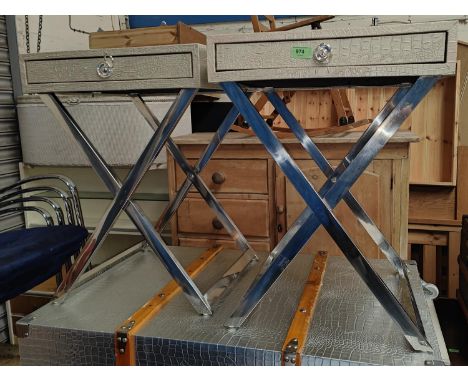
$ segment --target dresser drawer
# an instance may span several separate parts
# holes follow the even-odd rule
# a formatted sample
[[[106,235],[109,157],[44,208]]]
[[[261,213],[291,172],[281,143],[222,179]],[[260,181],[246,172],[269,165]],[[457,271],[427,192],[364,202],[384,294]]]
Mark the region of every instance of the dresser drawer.
[[[269,221],[268,200],[221,199],[220,202],[227,213],[245,236],[262,237],[269,237]],[[224,228],[220,227],[214,214],[203,199],[195,198],[187,198],[181,205],[177,213],[178,233],[185,233],[208,234],[223,235],[229,235]]]
[[[178,236],[178,246],[191,247],[207,248],[219,245],[227,249],[238,249],[238,248],[235,242],[226,238],[206,238],[190,237],[186,237]],[[248,241],[251,246],[255,251],[262,252],[267,252],[273,249],[270,243],[270,240],[249,240]]]
[[[412,76],[417,75],[454,74],[456,55],[456,25],[452,23],[429,23],[421,24],[345,29],[327,29],[310,31],[236,35],[228,35],[208,37],[209,81],[298,79],[305,78],[330,77]]]
[[[212,159],[207,165],[200,174],[206,184],[212,192],[221,193],[243,193],[268,194],[268,162],[265,160],[221,160]],[[176,164],[176,184],[178,190],[186,178],[185,173]],[[189,160],[189,163],[195,166],[196,160]],[[190,191],[197,192],[193,186]]]
[[[21,56],[21,63],[23,67],[24,85],[24,93],[37,93],[57,91],[88,91],[125,90],[180,88],[192,87],[199,88],[208,86],[204,80],[206,76],[206,56],[205,47],[199,44],[189,44],[185,45],[171,45],[152,47],[105,49],[95,49],[83,51],[48,53],[30,54]]]

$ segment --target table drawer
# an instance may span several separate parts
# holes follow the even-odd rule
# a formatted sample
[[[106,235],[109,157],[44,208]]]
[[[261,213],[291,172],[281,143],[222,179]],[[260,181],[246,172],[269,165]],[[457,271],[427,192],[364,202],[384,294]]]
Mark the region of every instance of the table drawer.
[[[430,74],[454,74],[456,48],[455,23],[428,23],[426,24],[372,27],[368,28],[321,30],[282,33],[214,36],[208,38],[209,76],[210,81],[219,80],[230,80],[291,79],[325,77],[347,77],[404,76]]]
[[[83,51],[32,54],[20,56],[23,67],[24,87],[24,93],[38,93],[56,91],[91,91],[155,89],[194,87],[204,87],[200,79],[205,77],[206,63],[205,47],[198,44],[188,44],[186,45],[172,45],[153,47],[102,49],[95,49]]]
[[[245,236],[262,237],[269,237],[269,219],[268,200],[221,199],[220,202],[227,213]],[[195,198],[187,198],[181,205],[177,213],[178,231],[180,233],[212,234],[219,235],[229,235],[224,228],[218,228],[219,224],[214,214],[203,199]]]
[[[268,194],[268,164],[266,160],[217,160],[215,159],[210,161],[200,174],[206,184],[212,192],[221,193],[243,193]],[[185,173],[176,164],[176,184],[178,190],[186,178]],[[193,166],[197,160],[188,160]],[[193,186],[190,190],[196,192]]]

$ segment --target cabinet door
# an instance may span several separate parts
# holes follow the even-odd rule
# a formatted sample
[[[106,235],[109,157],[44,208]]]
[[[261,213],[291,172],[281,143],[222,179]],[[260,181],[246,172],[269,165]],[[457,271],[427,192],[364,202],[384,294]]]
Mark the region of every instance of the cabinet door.
[[[392,164],[390,160],[377,160],[372,163],[358,180],[351,190],[354,196],[364,208],[368,214],[381,230],[391,243],[393,202],[392,197]],[[335,214],[348,233],[367,258],[378,258],[383,257],[367,233],[362,227],[343,200],[334,209]],[[305,208],[305,203],[291,184],[278,168],[277,186],[280,188],[279,195],[283,187],[284,203],[286,208],[281,207],[281,198],[279,198],[277,212],[283,216],[278,216],[287,230]],[[342,255],[341,251],[323,227],[319,227],[302,251],[316,254],[319,251],[326,251],[332,255]],[[318,192],[326,178],[312,161],[296,161]],[[337,162],[332,162],[332,165],[337,165]],[[285,233],[279,233],[279,238]]]

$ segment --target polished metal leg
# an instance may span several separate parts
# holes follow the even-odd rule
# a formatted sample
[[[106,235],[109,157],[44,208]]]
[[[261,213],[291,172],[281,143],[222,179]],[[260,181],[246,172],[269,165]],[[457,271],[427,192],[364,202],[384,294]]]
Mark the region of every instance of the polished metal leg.
[[[235,121],[239,114],[236,108],[232,107],[219,127],[209,144],[193,169],[195,173],[199,174],[210,160],[212,156],[219,146]],[[156,228],[158,232],[161,232],[179,207],[180,205],[187,195],[192,184],[189,178],[186,179],[178,191],[175,197],[168,205],[163,212],[160,218],[156,224]]]
[[[193,169],[172,139],[168,137],[167,142],[167,147],[170,153],[186,175],[191,184],[193,184],[208,205],[213,211],[223,226],[236,243],[238,248],[243,252],[248,251],[251,247],[244,236],[232,220],[227,214],[224,209],[220,204],[206,185],[202,178]],[[139,96],[132,95],[132,99],[137,108],[148,123],[156,132],[160,125],[158,120]]]
[[[302,145],[324,174],[328,177],[336,176],[334,173],[334,169],[312,140],[306,133],[297,120],[274,90],[270,88],[265,93],[267,97]],[[372,220],[351,193],[349,190],[344,196],[344,200],[356,217],[357,219],[375,243],[401,276],[404,276],[403,264],[398,254]],[[400,88],[396,93],[394,97],[395,105],[408,90],[404,88]],[[376,126],[380,125],[377,121]]]
[[[75,263],[70,273],[74,274],[78,277],[89,263],[91,256],[99,249],[112,226],[120,213],[125,207],[147,171],[165,145],[167,140],[185,111],[190,104],[196,93],[196,89],[182,89],[178,96],[167,113],[161,125],[153,135],[140,156],[126,178],[121,187],[88,240],[83,249],[80,256],[80,260]],[[80,269],[81,265],[85,265]]]
[[[159,227],[163,227],[180,205],[187,194],[192,184],[196,187],[200,194],[215,213],[218,218],[234,240],[242,252],[241,254],[221,277],[208,290],[205,295],[208,302],[212,304],[231,288],[235,285],[235,282],[259,259],[243,235],[218,202],[199,175],[198,175],[206,165],[216,149],[220,144],[238,115],[237,109],[233,107],[226,117],[210,143],[205,150],[194,169],[190,165],[173,141],[169,138],[167,142],[167,146],[171,154],[187,176],[186,180],[180,189],[172,204],[168,206],[162,216]],[[132,96],[133,101],[140,112],[153,129],[156,130],[159,125],[159,121],[144,103],[139,96]]]
[[[162,263],[170,274],[181,287],[186,297],[198,312],[202,314],[211,314],[211,309],[206,299],[181,265],[177,259],[170,251],[159,234],[155,231],[151,222],[144,214],[140,207],[134,202],[129,200],[125,208],[128,215],[146,239],[156,255],[159,257]],[[122,186],[120,182],[109,167],[77,124],[55,95],[41,95],[42,101],[46,104],[62,127],[71,134],[83,150],[90,161],[93,168],[113,195],[117,195]],[[86,266],[92,253],[87,252],[83,258],[77,258],[75,270],[68,273],[66,278],[56,291],[59,295],[68,292],[72,287],[79,275]]]
[[[364,145],[362,149],[338,178],[333,177],[328,181],[333,184],[323,199],[316,191],[301,171],[252,105],[235,83],[226,83],[220,84],[238,109],[249,122],[258,137],[305,201],[309,208],[308,212],[311,216],[298,228],[306,227],[312,234],[321,224],[326,229],[355,269],[380,302],[402,329],[407,339],[416,350],[431,350],[430,346],[427,342],[424,335],[413,322],[404,309],[379,276],[375,272],[347,234],[331,210],[346,193],[381,149],[395,132],[417,104],[432,87],[437,78],[427,77],[418,80],[399,104]],[[289,252],[276,257],[261,278],[254,283],[249,290],[228,324],[230,326],[239,326],[247,317],[273,283],[298,252]],[[292,235],[298,235],[298,231]]]
[[[339,176],[339,172],[335,173],[334,169],[312,140],[305,132],[297,120],[274,90],[270,87],[265,93],[269,100],[300,142],[304,148],[322,171],[329,178],[335,176]],[[346,203],[371,238],[402,278],[403,278],[409,283],[406,265],[401,259],[399,255],[351,193],[349,190],[343,198]],[[356,155],[363,146],[372,136],[384,120],[400,101],[407,92],[410,87],[400,87],[394,94],[389,101],[356,143],[341,164],[341,173],[350,162],[350,158],[355,158]],[[418,327],[423,328],[422,320],[411,288],[408,288]],[[271,263],[274,257],[283,251],[284,247],[276,247],[269,257],[267,264]],[[292,225],[290,232],[295,232],[295,221]],[[324,193],[322,188],[320,194],[323,198]],[[291,238],[285,240],[286,244]]]

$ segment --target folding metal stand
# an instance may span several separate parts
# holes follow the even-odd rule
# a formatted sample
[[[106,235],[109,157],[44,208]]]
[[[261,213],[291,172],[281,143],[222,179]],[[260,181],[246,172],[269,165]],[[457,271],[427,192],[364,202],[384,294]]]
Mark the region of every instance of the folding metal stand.
[[[272,88],[262,90],[309,154],[328,179],[318,193],[299,168],[236,82],[223,82],[221,86],[242,115],[247,120],[261,142],[304,200],[307,206],[272,252],[226,325],[230,327],[239,327],[247,318],[268,290],[317,229],[322,224],[365,283],[385,309],[401,328],[407,340],[414,349],[420,351],[432,351],[424,332],[416,309],[416,324],[381,278],[374,270],[349,236],[334,214],[333,209],[343,198],[370,236],[401,276],[406,277],[406,266],[384,236],[349,191],[352,186],[421,100],[439,79],[435,76],[424,76],[417,79],[413,85],[401,87],[383,109],[349,152],[338,167],[334,170]]]
[[[182,289],[186,297],[199,314],[212,314],[211,304],[237,277],[249,264],[257,260],[257,256],[245,238],[210,191],[199,175],[223,139],[239,114],[234,107],[226,117],[197,165],[193,169],[170,137],[173,130],[198,91],[197,89],[181,89],[161,124],[138,95],[131,94],[130,96],[138,110],[155,131],[141,155],[122,184],[86,136],[55,94],[42,94],[41,99],[46,104],[62,127],[70,132],[87,156],[93,168],[114,196],[113,200],[93,232],[57,291],[57,295],[66,295],[73,287],[78,278],[88,266],[94,253],[99,249],[120,213],[125,210],[170,274]],[[173,215],[184,199],[192,183],[216,215],[241,250],[242,254],[225,274],[226,277],[216,284],[204,295],[189,276],[158,233]],[[170,152],[188,177],[176,197],[164,212],[155,229],[140,207],[131,198],[146,172],[166,144]]]

